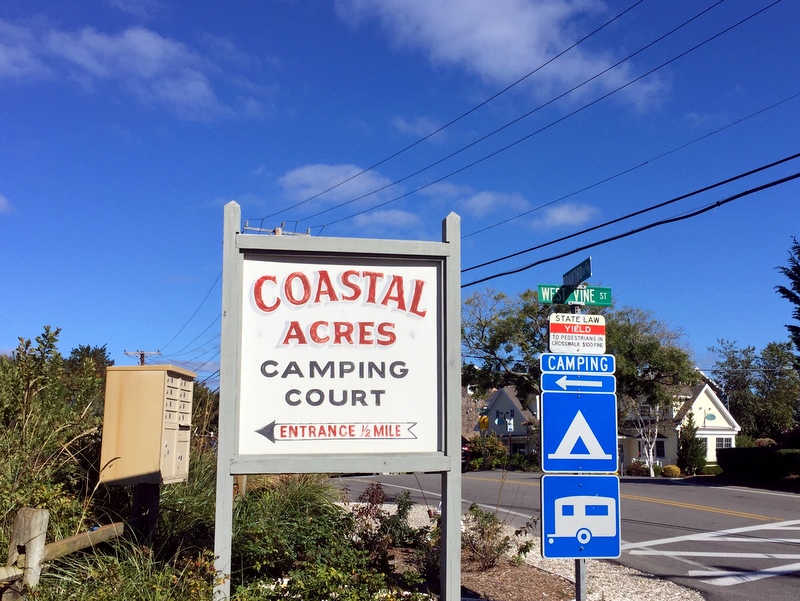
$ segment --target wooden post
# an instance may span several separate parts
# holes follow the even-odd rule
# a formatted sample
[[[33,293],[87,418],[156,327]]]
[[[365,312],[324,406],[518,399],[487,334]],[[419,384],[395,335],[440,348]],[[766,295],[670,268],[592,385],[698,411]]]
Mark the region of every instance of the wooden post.
[[[24,552],[25,558],[22,576],[22,585],[31,589],[35,589],[39,582],[42,566],[47,529],[49,521],[49,511],[43,509],[23,508],[17,513],[9,546],[7,566],[13,566]],[[9,588],[3,594],[3,601],[22,598],[18,591]]]
[[[136,525],[136,529],[139,535],[146,541],[150,540],[155,530],[156,525],[159,513],[160,489],[160,485],[151,483],[139,483],[135,485],[132,503],[132,510],[131,523]]]

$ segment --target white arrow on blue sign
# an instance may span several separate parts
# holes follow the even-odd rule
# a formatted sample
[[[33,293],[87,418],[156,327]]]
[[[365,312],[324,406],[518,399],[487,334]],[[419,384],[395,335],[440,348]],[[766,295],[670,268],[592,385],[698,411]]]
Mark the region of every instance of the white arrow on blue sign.
[[[608,393],[589,394],[577,392],[546,392],[542,393],[541,427],[542,443],[541,465],[544,472],[589,473],[614,473],[618,468],[616,395]]]
[[[616,391],[616,379],[614,375],[595,374],[591,373],[567,374],[546,372],[541,375],[541,390],[561,392],[565,391],[586,392],[595,392],[612,393]]]
[[[542,353],[540,356],[540,368],[543,373],[578,373],[611,374],[615,373],[615,355],[605,354],[600,355],[548,353]]]
[[[544,558],[617,558],[621,554],[619,477],[610,475],[544,475],[541,480],[542,554]]]

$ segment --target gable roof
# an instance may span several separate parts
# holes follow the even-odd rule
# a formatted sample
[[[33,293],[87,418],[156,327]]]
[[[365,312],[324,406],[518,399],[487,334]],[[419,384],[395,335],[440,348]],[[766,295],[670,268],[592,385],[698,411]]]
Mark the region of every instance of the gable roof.
[[[520,413],[528,423],[529,422],[535,419],[531,411],[523,407],[514,390],[510,387],[504,387],[495,391],[492,395],[487,398],[488,412],[491,413],[494,409],[494,405],[503,403],[504,399],[511,403]]]
[[[683,422],[686,416],[694,407],[699,400],[707,400],[722,419],[723,423],[715,424],[713,428],[728,428],[738,433],[741,429],[739,425],[724,405],[717,395],[713,381],[706,374],[698,370],[701,376],[701,382],[690,389],[686,399],[677,412],[674,419],[676,426],[676,430],[680,430]],[[709,427],[702,415],[696,414],[695,424],[700,428]]]

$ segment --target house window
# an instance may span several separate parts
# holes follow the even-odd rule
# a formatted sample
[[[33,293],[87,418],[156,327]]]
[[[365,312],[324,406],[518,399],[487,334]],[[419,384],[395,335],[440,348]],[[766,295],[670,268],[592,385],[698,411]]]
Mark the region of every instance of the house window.
[[[665,458],[665,440],[656,440],[654,448],[654,458],[661,459]],[[646,447],[644,441],[639,441],[638,446],[639,453],[639,457],[643,458],[646,454]]]
[[[644,418],[648,418],[652,417],[652,408],[650,405],[646,404],[641,404],[639,408],[639,415]]]
[[[728,437],[716,437],[716,449],[731,448],[732,446],[732,438]]]

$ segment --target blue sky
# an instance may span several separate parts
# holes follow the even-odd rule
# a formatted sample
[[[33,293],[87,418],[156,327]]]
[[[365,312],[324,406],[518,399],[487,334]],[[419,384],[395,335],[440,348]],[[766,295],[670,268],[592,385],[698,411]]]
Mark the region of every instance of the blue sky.
[[[78,344],[104,345],[119,365],[136,363],[124,351],[162,351],[156,362],[184,362],[206,375],[218,368],[223,205],[236,199],[249,225],[329,236],[440,240],[442,219],[452,210],[462,217],[464,268],[530,248],[663,202],[800,152],[800,5],[791,0],[707,0],[683,3],[583,0],[565,1],[391,0],[191,2],[120,0],[72,2],[5,0],[0,7],[0,352],[11,352],[20,337],[35,338],[45,325],[62,328],[60,347],[65,354]],[[610,287],[617,306],[639,306],[684,332],[699,367],[711,367],[707,348],[721,338],[756,347],[785,339],[792,307],[774,292],[794,236],[800,235],[800,183],[794,179],[697,215],[464,289],[466,293],[489,287],[512,294],[543,284],[558,284],[564,272],[591,255],[594,285]],[[656,222],[685,214],[800,171],[797,159],[603,229],[465,273],[464,283],[530,264]],[[359,173],[355,178],[317,197],[311,197]]]

